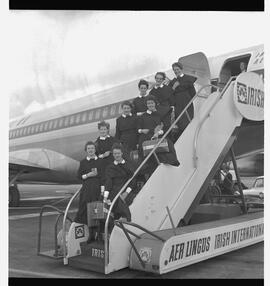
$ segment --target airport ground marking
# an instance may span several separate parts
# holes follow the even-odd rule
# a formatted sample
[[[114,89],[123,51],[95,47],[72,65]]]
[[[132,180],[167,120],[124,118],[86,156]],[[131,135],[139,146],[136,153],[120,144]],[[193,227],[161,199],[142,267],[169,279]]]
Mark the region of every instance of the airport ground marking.
[[[27,210],[36,209],[40,209],[41,207],[40,206],[30,207],[24,206],[26,207],[9,207],[8,210]]]
[[[25,275],[29,275],[27,276],[32,277],[49,278],[77,278],[72,276],[60,275],[43,272],[37,272],[33,271],[25,270],[10,268],[9,271],[9,278],[13,278],[12,277],[10,274]],[[79,278],[81,277],[76,277]]]
[[[15,215],[9,216],[9,220],[16,220],[30,218],[39,217],[40,214],[38,213],[33,213],[31,214]],[[56,212],[52,212],[44,213],[43,216],[48,216],[55,215],[59,214],[59,213],[55,211]],[[70,210],[69,213],[73,213],[77,211],[78,210]]]
[[[38,197],[24,198],[20,200],[23,201],[33,201],[46,200],[61,199],[65,198],[66,197],[52,196],[44,196],[42,197]]]

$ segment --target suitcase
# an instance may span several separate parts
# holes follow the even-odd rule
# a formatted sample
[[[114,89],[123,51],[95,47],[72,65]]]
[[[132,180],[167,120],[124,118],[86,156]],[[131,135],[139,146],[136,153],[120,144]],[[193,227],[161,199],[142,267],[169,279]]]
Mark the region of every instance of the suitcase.
[[[107,217],[109,206],[103,202],[101,201],[94,201],[96,202],[91,202],[87,204],[87,216],[88,226],[96,226],[98,225],[97,221],[100,220],[105,220]],[[111,211],[111,215],[113,218],[113,214]]]
[[[157,143],[158,143],[159,139],[153,139],[155,140],[150,140],[144,141],[142,145],[143,151],[144,156],[146,156],[153,150]],[[156,153],[160,153],[169,152],[169,148],[168,144],[167,139],[165,139],[160,143],[159,147],[155,150]]]

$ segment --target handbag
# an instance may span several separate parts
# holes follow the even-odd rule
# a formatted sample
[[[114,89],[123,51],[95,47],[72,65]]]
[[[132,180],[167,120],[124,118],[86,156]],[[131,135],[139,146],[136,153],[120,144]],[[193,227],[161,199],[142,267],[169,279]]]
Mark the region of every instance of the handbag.
[[[153,140],[147,140],[142,143],[143,152],[144,156],[147,156],[155,147],[159,141],[159,139],[155,139]],[[155,152],[158,153],[164,153],[169,152],[169,148],[167,139],[165,139],[160,143],[159,147],[156,148]]]
[[[93,226],[97,224],[98,223],[94,220],[105,220],[107,217],[109,206],[105,203],[101,201],[95,201],[87,204],[87,216],[88,226]],[[111,215],[113,218],[114,214],[111,212],[110,216]]]

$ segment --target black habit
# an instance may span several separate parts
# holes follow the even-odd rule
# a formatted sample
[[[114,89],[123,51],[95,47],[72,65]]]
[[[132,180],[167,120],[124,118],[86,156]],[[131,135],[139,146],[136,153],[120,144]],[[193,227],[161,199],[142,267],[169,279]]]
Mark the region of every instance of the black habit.
[[[138,130],[141,129],[149,129],[149,131],[147,134],[141,133],[139,135],[139,148],[140,148],[143,142],[151,139],[155,132],[154,132],[156,127],[161,124],[161,118],[160,114],[156,111],[150,113],[149,111],[143,114],[138,121]]]
[[[115,138],[122,143],[123,146],[127,154],[125,155],[129,155],[130,151],[136,150],[137,145],[138,141],[137,124],[137,117],[134,115],[125,115],[127,116],[122,115],[116,119],[116,129]]]
[[[151,113],[149,112],[144,113],[141,117],[141,119],[138,124],[138,129],[149,129],[149,132],[146,134],[141,133],[139,136],[139,150],[140,156],[143,156],[142,145],[143,142],[147,140],[151,140],[151,139],[154,134],[155,128],[162,123],[159,113],[155,111]],[[163,153],[157,153],[158,158],[161,163],[169,164],[175,166],[179,166],[180,164],[177,158],[174,146],[172,142],[169,138],[166,138],[168,142],[169,152]],[[147,163],[147,168],[145,172],[149,170],[151,174],[155,169],[157,165],[155,158],[152,156],[150,157]],[[162,136],[161,134],[160,139]]]
[[[79,206],[78,211],[76,215],[75,221],[79,223],[87,224],[87,203],[99,200],[101,191],[101,173],[102,165],[101,160],[96,157],[96,159],[92,159],[88,160],[86,158],[81,161],[80,164],[77,175],[78,177],[82,182],[82,187],[80,191]],[[97,169],[97,175],[94,177],[89,177],[86,179],[82,179],[82,176],[92,171],[93,167]]]
[[[111,148],[112,150],[112,145],[116,142],[115,138],[111,136],[107,136],[105,139],[98,137],[96,141],[95,142],[96,148],[96,152],[97,156],[98,156],[105,153],[105,152],[110,151],[110,155],[107,157],[100,159],[102,164],[101,174],[102,180],[103,181],[105,181],[105,170],[108,165],[114,160],[112,155]]]
[[[159,113],[164,124],[164,128],[163,129],[165,133],[169,128],[171,124],[171,108],[174,104],[173,94],[173,90],[171,86],[163,85],[163,84],[158,87],[154,86],[148,94],[154,96],[157,102],[157,112]]]
[[[127,181],[134,174],[135,168],[132,163],[128,160],[123,160],[125,161],[123,164],[119,163],[116,166],[115,162],[112,163],[107,167],[106,172],[105,191],[109,191],[108,199],[112,201]],[[113,208],[114,218],[118,219],[121,217],[126,217],[129,222],[131,219],[131,215],[128,207],[126,203],[119,197]],[[132,180],[129,186],[134,192],[136,185],[136,181]]]
[[[142,97],[139,96],[135,98],[132,103],[133,105],[133,112],[135,115],[139,112],[145,112],[147,109],[146,100],[146,96],[142,96]]]
[[[177,80],[179,84],[176,88],[173,93],[174,98],[175,114],[175,118],[177,118],[187,105],[194,96],[196,93],[196,91],[194,87],[194,83],[197,79],[198,78],[188,75],[184,74],[181,78],[180,76],[176,78],[175,78],[170,82],[169,86],[172,87]],[[183,115],[181,119],[178,121],[177,125],[179,129],[179,131],[181,134],[189,123],[189,121],[186,115]],[[192,119],[194,115],[194,109],[193,102],[187,110],[190,118],[191,119]]]

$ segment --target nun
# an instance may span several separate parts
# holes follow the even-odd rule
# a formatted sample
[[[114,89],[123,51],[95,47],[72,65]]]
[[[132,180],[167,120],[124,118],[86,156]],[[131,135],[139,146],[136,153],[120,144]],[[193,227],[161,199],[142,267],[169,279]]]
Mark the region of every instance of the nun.
[[[96,154],[96,147],[94,142],[89,141],[85,145],[85,149],[87,156],[80,163],[77,175],[79,179],[82,183],[82,186],[80,191],[79,204],[78,211],[75,218],[75,222],[85,224],[87,224],[87,203],[99,200],[101,192],[101,188],[102,180],[101,175],[102,165],[101,161]]]
[[[137,148],[138,139],[137,126],[137,117],[131,112],[132,110],[132,104],[128,101],[126,101],[121,104],[122,110],[123,112],[121,116],[116,119],[116,129],[115,138],[122,144],[126,154],[126,157],[130,158],[129,157],[130,152],[136,150]]]

